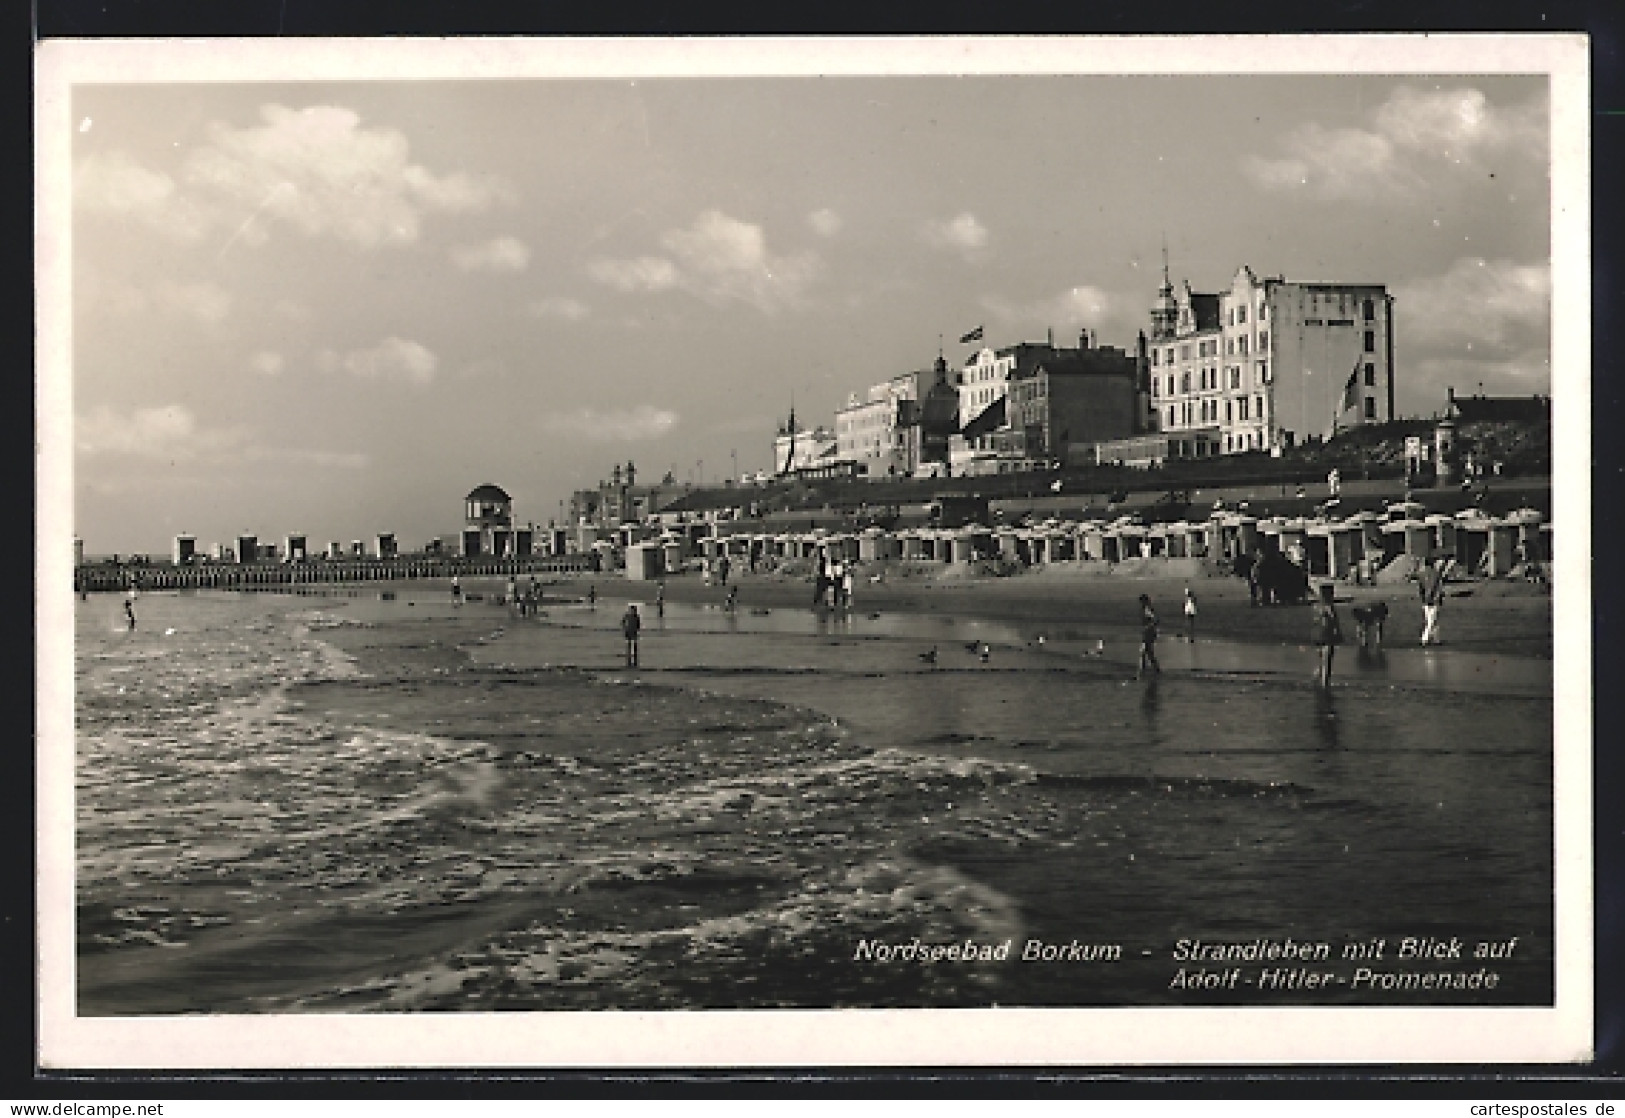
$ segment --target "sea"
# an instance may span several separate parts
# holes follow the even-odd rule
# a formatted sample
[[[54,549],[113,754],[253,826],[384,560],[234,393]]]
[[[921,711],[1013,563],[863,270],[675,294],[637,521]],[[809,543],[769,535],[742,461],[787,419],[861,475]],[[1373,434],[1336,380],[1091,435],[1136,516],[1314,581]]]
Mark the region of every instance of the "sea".
[[[645,602],[640,667],[625,667],[619,602],[554,586],[540,616],[519,618],[477,582],[461,605],[437,584],[142,593],[131,632],[118,597],[97,594],[76,603],[74,685],[76,992],[79,1015],[843,1007],[1420,1005],[1551,1005],[1553,998],[1553,764],[1551,662],[1437,649],[1341,650],[1334,688],[1312,686],[1313,650],[1163,636],[1161,675],[1136,680],[1134,631],[1002,623],[931,612],[884,614]]]

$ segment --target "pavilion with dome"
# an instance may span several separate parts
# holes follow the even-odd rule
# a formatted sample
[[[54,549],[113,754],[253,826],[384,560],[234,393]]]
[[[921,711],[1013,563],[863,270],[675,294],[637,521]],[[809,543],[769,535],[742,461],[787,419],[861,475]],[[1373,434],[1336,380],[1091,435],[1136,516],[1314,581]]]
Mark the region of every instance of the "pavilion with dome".
[[[533,532],[529,527],[515,527],[512,497],[496,484],[484,483],[471,490],[465,498],[464,523],[461,533],[461,552],[464,557],[517,557],[531,555]]]

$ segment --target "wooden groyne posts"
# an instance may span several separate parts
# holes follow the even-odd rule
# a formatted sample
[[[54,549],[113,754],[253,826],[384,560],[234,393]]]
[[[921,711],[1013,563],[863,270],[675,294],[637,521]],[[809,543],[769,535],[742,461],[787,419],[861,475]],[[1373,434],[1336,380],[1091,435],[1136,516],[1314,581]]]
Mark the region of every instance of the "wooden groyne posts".
[[[589,571],[592,567],[592,555],[574,555],[509,558],[480,557],[464,559],[398,557],[389,559],[310,560],[301,562],[236,564],[205,561],[178,566],[167,564],[88,563],[75,567],[74,592],[123,591],[132,586],[145,590],[178,589],[248,589],[281,585],[485,577],[509,577]]]

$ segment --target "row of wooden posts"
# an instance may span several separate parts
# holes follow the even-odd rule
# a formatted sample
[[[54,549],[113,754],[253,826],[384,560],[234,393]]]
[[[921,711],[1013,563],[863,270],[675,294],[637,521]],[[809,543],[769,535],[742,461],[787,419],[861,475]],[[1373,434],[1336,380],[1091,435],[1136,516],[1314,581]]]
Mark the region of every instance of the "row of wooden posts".
[[[484,557],[456,558],[397,557],[388,559],[312,560],[303,562],[234,564],[207,561],[180,565],[83,564],[75,569],[75,592],[121,591],[134,586],[143,589],[228,589],[286,584],[338,583],[460,577],[509,577],[532,574],[573,572],[591,569],[594,558],[587,554],[506,558]]]

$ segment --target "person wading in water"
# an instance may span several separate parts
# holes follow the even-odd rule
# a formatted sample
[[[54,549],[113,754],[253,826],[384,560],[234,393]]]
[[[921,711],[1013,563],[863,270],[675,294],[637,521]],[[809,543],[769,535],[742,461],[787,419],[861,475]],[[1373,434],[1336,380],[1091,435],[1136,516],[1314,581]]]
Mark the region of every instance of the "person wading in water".
[[[1155,648],[1158,634],[1158,620],[1148,595],[1143,594],[1139,596],[1141,614],[1142,636],[1139,667],[1135,678],[1140,678],[1148,668],[1154,673],[1160,675],[1160,665],[1157,660]]]

